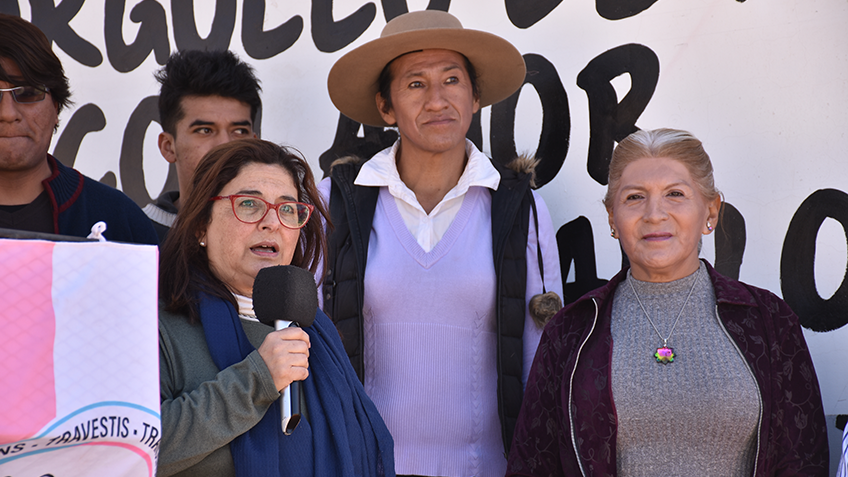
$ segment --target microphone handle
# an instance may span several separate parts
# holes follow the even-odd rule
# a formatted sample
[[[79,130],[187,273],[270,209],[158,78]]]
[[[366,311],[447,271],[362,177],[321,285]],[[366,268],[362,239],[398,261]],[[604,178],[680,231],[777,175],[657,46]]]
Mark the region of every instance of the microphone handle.
[[[290,385],[283,389],[280,401],[282,421],[281,424],[284,435],[290,435],[297,426],[301,418],[300,405],[300,381],[292,381]],[[289,327],[298,327],[299,325],[295,322],[291,322],[287,325],[285,321],[279,320],[275,320],[275,329],[280,330]]]

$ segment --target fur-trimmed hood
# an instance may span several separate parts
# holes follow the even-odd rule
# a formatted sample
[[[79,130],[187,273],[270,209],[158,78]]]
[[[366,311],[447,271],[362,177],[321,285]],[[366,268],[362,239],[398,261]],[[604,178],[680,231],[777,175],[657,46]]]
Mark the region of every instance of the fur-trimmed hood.
[[[536,188],[535,177],[535,169],[540,160],[534,157],[524,154],[522,154],[508,162],[505,167],[514,171],[520,174],[531,174],[530,187],[535,190]]]
[[[359,156],[351,155],[347,155],[349,156],[344,156],[337,159],[332,162],[330,166],[330,170],[329,172],[331,176],[333,168],[338,165],[351,164],[358,164],[364,161]]]

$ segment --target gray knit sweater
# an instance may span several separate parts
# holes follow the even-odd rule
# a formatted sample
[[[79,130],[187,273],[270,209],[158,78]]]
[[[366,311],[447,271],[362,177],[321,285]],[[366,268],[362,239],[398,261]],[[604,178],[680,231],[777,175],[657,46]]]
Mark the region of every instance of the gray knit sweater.
[[[220,371],[213,361],[208,349],[202,325],[189,323],[186,317],[172,314],[160,309],[159,319],[160,383],[162,435],[159,451],[157,476],[202,477],[235,477],[235,470],[229,444],[234,438],[250,429],[259,422],[269,407],[280,395],[276,389],[271,374],[258,352],[254,351],[242,361]],[[241,319],[242,325],[251,344],[258,347],[273,328],[262,323]]]
[[[612,390],[618,424],[616,455],[618,475],[623,477],[642,476],[747,476],[752,472],[760,407],[759,391],[748,367],[718,320],[714,291],[703,262],[698,271],[690,276],[667,283],[642,282],[629,276],[616,289],[612,312]],[[673,363],[659,364],[653,355],[663,343],[650,323],[633,292],[633,288],[664,339],[668,335],[696,279],[695,287],[668,342],[676,354]]]

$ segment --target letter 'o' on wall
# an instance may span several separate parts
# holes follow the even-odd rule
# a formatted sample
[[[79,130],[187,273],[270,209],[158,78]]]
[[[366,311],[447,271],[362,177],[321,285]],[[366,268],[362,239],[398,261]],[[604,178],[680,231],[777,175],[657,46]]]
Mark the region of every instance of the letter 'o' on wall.
[[[781,256],[781,289],[784,299],[798,316],[802,326],[817,332],[831,331],[841,327],[848,323],[848,270],[839,287],[832,297],[826,300],[818,294],[815,281],[815,264],[816,240],[820,228],[826,218],[832,218],[839,222],[846,231],[846,240],[848,240],[848,194],[834,189],[823,189],[815,192],[803,201],[790,222],[786,235]]]

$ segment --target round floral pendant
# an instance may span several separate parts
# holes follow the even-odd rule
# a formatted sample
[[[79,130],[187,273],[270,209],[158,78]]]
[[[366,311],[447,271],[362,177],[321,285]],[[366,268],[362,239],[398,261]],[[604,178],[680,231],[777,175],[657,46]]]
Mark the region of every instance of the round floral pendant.
[[[673,362],[675,356],[673,348],[670,348],[666,346],[658,348],[654,356],[658,363],[667,364]]]

